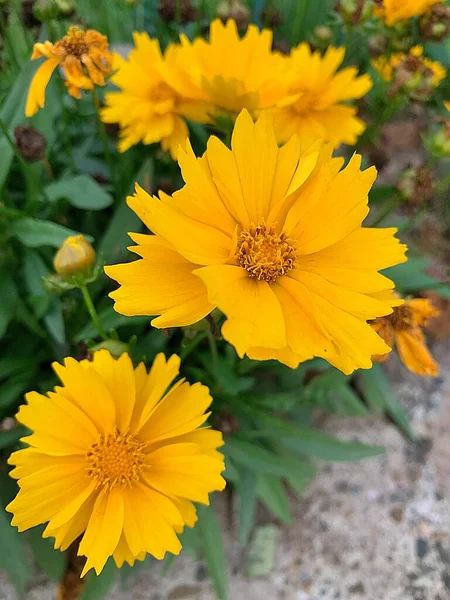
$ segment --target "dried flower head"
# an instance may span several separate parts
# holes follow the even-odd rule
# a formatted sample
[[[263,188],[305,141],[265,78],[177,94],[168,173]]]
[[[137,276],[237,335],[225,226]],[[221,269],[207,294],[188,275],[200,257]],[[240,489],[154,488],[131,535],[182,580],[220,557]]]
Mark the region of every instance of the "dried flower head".
[[[107,37],[94,30],[85,31],[76,26],[71,26],[65,36],[54,44],[49,41],[35,44],[31,58],[33,60],[43,57],[47,59],[36,71],[31,82],[28,94],[25,112],[26,116],[33,116],[45,103],[45,91],[53,71],[60,65],[66,79],[65,83],[69,94],[75,98],[80,99],[82,90],[92,90],[95,85],[102,86],[106,85],[106,76],[110,73],[112,66],[112,56],[109,50]]]
[[[24,159],[29,162],[41,160],[44,156],[46,147],[46,137],[32,126],[17,126],[14,131],[16,147]]]

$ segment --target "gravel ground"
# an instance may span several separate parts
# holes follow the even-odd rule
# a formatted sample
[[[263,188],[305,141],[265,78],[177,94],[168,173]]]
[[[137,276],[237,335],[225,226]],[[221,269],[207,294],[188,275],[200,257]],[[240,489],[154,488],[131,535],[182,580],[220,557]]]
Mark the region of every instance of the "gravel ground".
[[[295,519],[289,528],[275,523],[276,551],[274,568],[265,578],[249,579],[244,575],[245,555],[233,544],[231,532],[227,533],[230,564],[230,600],[449,600],[450,593],[450,342],[435,345],[434,352],[442,367],[442,378],[432,380],[420,379],[408,373],[394,356],[390,361],[389,372],[398,394],[407,408],[415,428],[422,440],[416,444],[408,443],[391,424],[374,419],[327,419],[325,429],[345,439],[357,438],[362,441],[384,445],[388,450],[385,455],[356,463],[324,464],[321,472],[302,498],[291,498]],[[182,557],[176,561],[164,578],[157,567],[139,569],[128,591],[116,586],[107,597],[112,600],[214,600],[204,565]],[[52,600],[56,598],[55,586],[39,579],[27,593],[26,600]],[[0,572],[0,600],[15,600],[16,596],[7,579]],[[267,515],[261,514],[261,523],[267,523]]]

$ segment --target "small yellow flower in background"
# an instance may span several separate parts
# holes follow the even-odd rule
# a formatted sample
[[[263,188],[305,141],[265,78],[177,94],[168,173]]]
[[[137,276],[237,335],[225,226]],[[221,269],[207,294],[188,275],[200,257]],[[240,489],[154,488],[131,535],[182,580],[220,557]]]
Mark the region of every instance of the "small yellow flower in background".
[[[287,67],[287,59],[279,53],[272,51],[272,31],[264,28],[261,32],[255,25],[249,25],[245,35],[240,39],[236,23],[232,18],[224,24],[219,18],[211,22],[209,42],[202,38],[197,38],[192,42],[184,35],[180,35],[182,50],[179,56],[180,65],[204,91],[218,114],[227,114],[234,119],[244,107],[255,117],[260,110],[271,107],[284,95],[287,83],[285,75]]]
[[[421,15],[428,11],[433,5],[443,2],[443,0],[382,0],[381,6],[375,6],[374,14],[385,21],[386,25],[392,26],[401,21],[407,20],[413,17]]]
[[[402,75],[406,82],[406,74],[408,73],[412,75],[417,74],[422,75],[426,75],[426,71],[430,73],[431,86],[437,87],[447,74],[447,70],[438,62],[423,56],[423,47],[418,45],[411,48],[408,53],[395,53],[390,56],[380,56],[372,60],[372,65],[386,82],[390,82],[394,81],[399,73]]]
[[[140,188],[128,200],[129,205],[155,235],[130,234],[137,246],[130,248],[142,258],[130,263],[106,267],[107,274],[122,286],[111,294],[118,312],[127,315],[159,315],[151,324],[160,328],[190,325],[200,320],[217,307],[228,317],[222,328],[223,337],[236,348],[238,354],[259,360],[276,359],[294,368],[301,362],[316,356],[323,357],[347,374],[358,368],[371,368],[371,355],[389,352],[389,348],[366,321],[392,313],[391,307],[401,303],[392,293],[393,283],[377,271],[405,260],[405,247],[394,238],[395,229],[362,228],[361,224],[368,212],[368,193],[377,174],[374,167],[360,172],[361,157],[356,154],[342,171],[342,159],[331,157],[331,148],[319,144],[304,147],[297,135],[279,149],[274,133],[271,117],[265,112],[255,125],[248,112],[243,110],[235,122],[231,151],[216,137],[210,137],[204,157],[196,158],[189,146],[179,153],[179,162],[186,185],[171,197],[161,192],[159,198],[150,196]]]
[[[63,277],[70,277],[74,275],[88,275],[95,263],[96,258],[96,254],[94,249],[87,239],[82,235],[75,235],[67,238],[58,250],[54,258],[53,264],[56,272]]]
[[[278,107],[273,111],[275,131],[278,141],[285,142],[296,132],[301,138],[303,143],[312,143],[317,139],[323,139],[336,146],[342,143],[354,144],[365,128],[365,123],[357,116],[357,109],[346,104],[350,100],[360,98],[366,94],[373,85],[368,73],[357,77],[357,69],[350,66],[337,72],[345,57],[345,48],[329,47],[323,56],[317,51],[312,51],[306,42],[292,50],[289,60],[290,66],[290,84],[286,94],[278,103]]]
[[[119,123],[121,139],[118,146],[119,151],[123,152],[141,141],[145,144],[161,142],[163,150],[168,150],[175,161],[179,144],[183,146],[189,134],[185,119],[205,123],[209,121],[209,108],[206,102],[206,96],[179,67],[179,48],[173,44],[169,45],[163,57],[158,40],[150,38],[147,33],[133,33],[135,48],[130,52],[127,61],[115,53],[114,58],[114,69],[118,71],[112,76],[111,81],[122,90],[105,94],[106,107],[102,111],[102,120],[107,123]]]
[[[444,101],[444,106],[449,113],[450,111],[450,101]]]
[[[55,537],[55,547],[64,550],[81,535],[78,554],[88,557],[82,576],[93,567],[98,575],[111,555],[119,568],[125,561],[132,565],[148,553],[161,560],[167,551],[177,555],[182,547],[176,534],[182,532],[185,525],[192,527],[197,519],[193,501],[208,504],[208,493],[225,488],[225,482],[220,474],[224,469],[223,456],[215,449],[223,444],[221,433],[201,426],[210,414],[206,412],[212,400],[207,387],[197,383],[192,385],[181,380],[165,393],[179,372],[180,360],[175,354],[167,362],[163,354],[158,354],[148,374],[143,362],[134,370],[130,357],[125,353],[116,361],[106,349],[94,353],[92,362],[66,358],[63,365],[54,362],[54,368],[62,383],[46,396],[33,392],[26,394],[27,404],[20,408],[16,418],[33,432],[23,439],[30,446],[12,454],[8,462],[15,466],[10,475],[19,480],[20,492],[6,509],[14,514],[12,524],[22,531],[48,521],[43,537]]]
[[[391,348],[395,346],[404,365],[413,373],[424,376],[439,376],[439,366],[429,352],[422,329],[430,319],[439,315],[439,311],[433,305],[429,299],[416,298],[406,300],[402,305],[395,308],[392,314],[373,321],[372,326]],[[387,354],[373,357],[376,362],[383,362],[388,358]]]
[[[53,71],[60,65],[64,73],[69,94],[75,98],[81,99],[81,90],[92,90],[95,85],[102,86],[106,84],[105,76],[110,73],[111,69],[112,56],[108,48],[108,41],[107,37],[94,30],[85,31],[76,26],[71,26],[65,36],[54,44],[49,41],[35,44],[31,58],[33,60],[43,57],[47,59],[37,70],[32,80],[28,94],[25,113],[27,117],[34,115],[45,103],[45,91]]]

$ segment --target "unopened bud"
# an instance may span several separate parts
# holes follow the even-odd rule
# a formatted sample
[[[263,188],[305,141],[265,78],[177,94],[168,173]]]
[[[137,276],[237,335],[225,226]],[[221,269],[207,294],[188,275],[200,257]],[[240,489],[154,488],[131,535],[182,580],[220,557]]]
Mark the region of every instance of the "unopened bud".
[[[63,243],[55,255],[53,264],[56,272],[63,277],[67,279],[76,276],[85,278],[91,275],[96,258],[95,250],[83,235],[75,235],[67,238]]]
[[[114,358],[119,358],[123,354],[128,352],[128,344],[124,343],[119,340],[110,339],[103,341],[88,350],[92,354],[99,350],[104,349],[108,350]]]
[[[41,22],[43,22],[58,18],[60,14],[60,10],[55,0],[35,0],[33,8],[33,13],[36,18]]]
[[[216,11],[217,16],[223,20],[221,21],[226,21],[229,19],[233,19],[240,30],[246,28],[250,20],[250,12],[247,6],[240,0],[223,0],[218,5]]]
[[[430,149],[434,156],[439,157],[450,157],[450,121],[446,121],[440,128],[431,138],[428,145]]]
[[[332,40],[333,36],[333,32],[329,27],[324,25],[320,25],[314,29],[312,39],[312,43],[316,46],[320,47],[325,44],[327,44]]]
[[[31,126],[17,126],[14,130],[16,148],[21,154],[25,161],[30,162],[41,160],[44,156],[46,145],[46,140],[44,135]]]
[[[55,2],[59,10],[62,15],[69,15],[73,13],[75,8],[73,0],[55,0]]]

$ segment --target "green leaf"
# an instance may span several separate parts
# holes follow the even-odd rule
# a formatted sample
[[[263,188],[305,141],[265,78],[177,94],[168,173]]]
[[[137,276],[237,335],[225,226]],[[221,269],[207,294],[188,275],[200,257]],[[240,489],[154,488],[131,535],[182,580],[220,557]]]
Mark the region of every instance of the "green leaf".
[[[53,222],[29,217],[24,217],[15,221],[12,225],[9,232],[11,237],[15,237],[21,241],[25,246],[32,248],[44,246],[51,246],[57,249],[67,237],[79,234],[75,231]],[[85,235],[86,239],[93,241],[92,236]]]
[[[109,306],[99,312],[99,319],[106,331],[124,326],[132,326],[137,327],[145,324],[149,324],[150,320],[150,317],[140,317],[142,316],[130,317],[121,315],[114,310],[112,306]],[[74,341],[81,341],[96,337],[98,333],[94,325],[90,322],[80,331],[74,336]]]
[[[0,410],[4,411],[12,406],[17,404],[22,399],[23,393],[28,387],[28,379],[25,380],[21,378],[20,380],[15,379],[11,379],[1,385],[0,390]]]
[[[244,545],[248,542],[248,537],[253,526],[256,506],[256,473],[249,469],[244,468],[239,471],[239,483],[236,485],[239,493],[238,512],[238,537],[240,545]]]
[[[418,440],[417,436],[410,425],[407,414],[394,393],[381,365],[374,364],[371,370],[363,370],[360,374],[362,380],[364,396],[372,409],[382,414],[386,412],[409,439],[413,441]]]
[[[78,175],[73,177],[54,182],[48,185],[45,189],[45,193],[48,199],[52,202],[62,199],[66,199],[72,205],[77,208],[92,210],[101,210],[112,204],[113,200],[112,196],[92,178],[86,175]]]
[[[394,186],[384,185],[378,185],[373,187],[369,193],[369,203],[373,204],[384,201],[389,199],[396,193],[396,189]]]
[[[203,506],[197,506],[199,520],[197,525],[207,567],[217,595],[220,600],[227,600],[228,596],[228,567],[220,526],[212,506],[207,507]]]
[[[266,449],[257,442],[252,442],[241,439],[235,436],[230,438],[223,450],[226,456],[230,456],[235,462],[253,471],[272,474],[282,477],[297,472],[299,465],[298,460],[284,457],[274,453]]]
[[[306,488],[314,479],[316,475],[317,471],[316,467],[312,463],[302,462],[298,472],[287,477],[287,481],[292,489],[299,494],[303,492]]]
[[[273,475],[263,474],[258,474],[256,491],[258,497],[269,510],[272,513],[283,522],[289,524],[292,520],[292,515],[289,504],[289,499],[284,485],[281,479]]]
[[[357,441],[342,441],[318,430],[297,425],[275,417],[260,414],[256,419],[262,427],[259,433],[262,437],[275,438],[281,446],[299,453],[330,461],[354,461],[379,455],[385,451],[382,447],[364,444]],[[269,428],[265,431],[264,426]]]
[[[27,558],[24,540],[17,530],[10,525],[10,520],[6,512],[0,509],[0,569],[5,570],[8,574],[17,591],[20,595],[24,594],[27,583],[31,577],[31,569],[29,564]]]
[[[274,567],[275,563],[277,526],[270,524],[256,527],[247,558],[245,572],[247,576],[252,578],[261,577],[267,577]]]
[[[5,333],[9,323],[12,319],[14,315],[18,298],[18,292],[16,286],[9,273],[5,270],[0,270],[0,288],[1,292],[0,311],[0,340]]]
[[[22,426],[18,426],[13,429],[5,431],[0,431],[0,449],[7,448],[17,443],[21,437],[26,436],[29,430]]]
[[[430,267],[430,263],[427,259],[419,257],[408,257],[408,261],[385,270],[381,272],[394,281],[397,289],[404,294],[415,293],[425,290],[434,290],[442,296],[450,299],[450,285],[443,283],[428,275],[425,271]]]
[[[16,374],[17,373],[24,373],[28,372],[32,370],[35,364],[35,360],[31,358],[14,357],[5,357],[0,359],[0,379],[6,378]]]
[[[54,549],[54,542],[52,538],[43,538],[42,536],[45,526],[39,526],[31,529],[28,533],[28,540],[32,549],[36,562],[40,569],[52,580],[59,582],[63,576],[67,559],[67,555],[60,551]]]
[[[112,559],[109,559],[100,575],[96,576],[95,572],[91,570],[88,576],[87,582],[82,591],[79,597],[79,600],[102,600],[107,597],[108,592],[114,583],[118,571]]]

